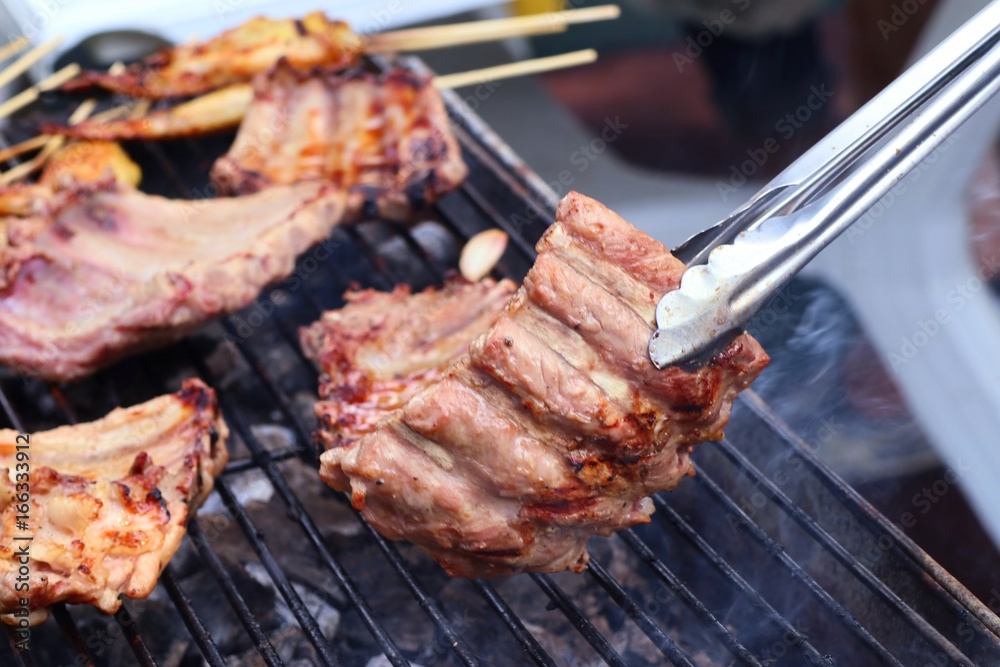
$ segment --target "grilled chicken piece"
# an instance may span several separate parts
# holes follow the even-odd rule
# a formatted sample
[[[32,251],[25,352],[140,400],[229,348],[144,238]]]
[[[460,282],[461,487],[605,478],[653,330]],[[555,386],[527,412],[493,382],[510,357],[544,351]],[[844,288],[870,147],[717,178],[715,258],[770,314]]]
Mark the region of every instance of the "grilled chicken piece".
[[[271,72],[255,81],[255,98],[229,152],[216,162],[211,176],[221,192],[241,194],[276,185],[315,180],[330,182],[349,192],[349,209],[369,217],[408,218],[411,206],[427,204],[456,187],[468,173],[440,97],[430,80],[400,68],[378,75],[355,69],[342,70],[316,69],[304,74],[283,62]]]
[[[538,244],[539,257],[501,316],[442,377],[380,420],[376,430],[355,441],[330,449],[322,455],[321,475],[335,489],[350,492],[352,503],[380,533],[392,539],[408,539],[429,553],[453,576],[488,577],[523,572],[581,571],[587,564],[586,540],[648,521],[654,507],[648,495],[673,488],[693,470],[688,456],[696,442],[721,438],[733,398],[763,370],[769,359],[756,341],[744,334],[702,368],[689,372],[676,367],[658,371],[648,359],[647,346],[655,326],[655,307],[661,295],[676,288],[685,267],[662,246],[595,201],[573,192],[560,203],[557,220]]]
[[[316,182],[293,186],[277,187],[245,198],[191,201],[171,200],[131,190],[103,191],[80,198],[50,217],[7,218],[9,246],[0,247],[0,360],[27,374],[55,380],[70,380],[86,374],[122,356],[177,340],[214,316],[240,309],[256,298],[262,287],[291,275],[297,255],[326,237],[344,215],[344,195]]]
[[[401,407],[422,389],[439,378],[454,361],[467,352],[470,342],[494,323],[517,288],[509,279],[498,282],[489,279],[474,283],[459,278],[450,281],[441,289],[430,288],[412,296],[408,286],[403,285],[388,293],[371,290],[353,291],[345,295],[348,305],[341,309],[325,313],[320,320],[300,332],[303,349],[321,370],[320,397],[315,410],[321,426],[316,439],[326,448],[348,446],[358,438],[374,430],[377,421],[391,411]]]
[[[50,157],[37,183],[17,183],[0,188],[0,216],[9,215],[21,216],[41,215],[60,205],[60,201],[77,196],[77,190],[120,184],[131,187],[138,186],[142,172],[117,143],[105,141],[81,141],[70,143],[57,151]],[[66,193],[66,197],[59,197],[61,193]]]
[[[95,140],[167,139],[200,136],[238,127],[253,99],[253,86],[248,83],[236,83],[208,93],[172,107],[153,111],[141,117],[102,121],[89,119],[73,125],[43,124],[40,129],[43,133]]]
[[[256,17],[207,41],[164,49],[117,74],[88,71],[64,85],[63,90],[78,90],[96,86],[129,96],[156,99],[195,96],[235,83],[248,82],[257,74],[269,70],[284,56],[295,68],[307,68],[318,66],[346,66],[355,63],[362,47],[362,41],[344,22],[329,19],[321,12],[316,11],[301,19],[274,19]]]
[[[58,602],[89,603],[109,614],[120,608],[119,594],[144,599],[154,590],[158,577],[182,541],[189,518],[208,495],[229,457],[224,443],[229,433],[220,415],[214,392],[198,380],[187,380],[180,391],[128,409],[117,409],[99,421],[30,434],[27,468],[19,468],[16,445],[24,442],[15,431],[0,430],[0,513],[3,528],[0,534],[0,612],[6,622],[15,622],[21,599],[26,597],[33,624],[44,620],[49,606]],[[28,590],[18,590],[19,550],[26,546],[30,552]],[[17,496],[27,491],[30,497],[26,513]],[[18,515],[28,515],[26,531],[18,526]],[[31,535],[31,542],[14,539]]]

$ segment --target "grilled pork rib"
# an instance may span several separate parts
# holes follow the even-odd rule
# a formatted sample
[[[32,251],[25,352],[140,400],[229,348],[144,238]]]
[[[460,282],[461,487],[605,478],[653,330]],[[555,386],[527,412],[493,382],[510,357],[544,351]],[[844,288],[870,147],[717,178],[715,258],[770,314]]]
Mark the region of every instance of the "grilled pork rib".
[[[690,373],[679,368],[654,369],[647,354],[658,298],[678,285],[684,267],[666,248],[593,200],[572,192],[560,204],[557,219],[538,244],[538,259],[498,320],[438,379],[379,421],[376,431],[331,449],[322,455],[321,475],[335,489],[349,492],[354,506],[385,536],[417,543],[454,576],[476,577],[585,568],[587,538],[648,521],[654,507],[648,495],[675,487],[692,469],[688,454],[697,442],[720,438],[734,397],[758,375],[769,359],[756,341],[744,334],[702,368]]]
[[[109,614],[120,608],[119,594],[145,599],[152,591],[160,574],[181,543],[190,517],[210,492],[229,457],[224,443],[229,433],[219,413],[214,392],[198,380],[188,380],[179,393],[163,396],[132,408],[117,409],[98,421],[30,434],[28,468],[18,468],[16,432],[0,429],[0,613],[9,622],[25,597],[34,623],[44,620],[47,607],[58,602],[89,603]],[[26,543],[30,552],[28,589],[18,588],[19,551]],[[19,494],[25,493],[23,471],[28,470],[28,512],[24,512]],[[17,525],[18,515],[28,515],[26,531]],[[13,539],[17,536],[32,536],[30,543]]]
[[[325,313],[320,320],[300,332],[304,352],[321,369],[320,398],[315,409],[321,427],[316,437],[325,448],[349,446],[356,439],[374,430],[377,421],[388,413],[403,406],[412,396],[437,379],[456,360],[467,352],[470,342],[493,325],[517,287],[509,279],[498,282],[487,279],[473,284],[460,278],[449,281],[441,290],[431,288],[411,295],[408,286],[400,286],[390,293],[368,290],[349,292],[345,297],[348,303],[344,308]]]
[[[283,62],[266,75],[256,79],[254,100],[228,153],[214,164],[212,177],[220,191],[239,195],[275,185],[317,180],[332,183],[349,193],[348,209],[370,219],[378,215],[393,219],[407,219],[411,208],[431,202],[458,186],[468,173],[449,125],[443,102],[430,80],[398,67],[380,75],[357,69],[300,71]]]
[[[256,17],[209,40],[164,49],[116,74],[88,71],[64,85],[63,90],[78,90],[96,86],[128,96],[153,99],[194,96],[234,83],[250,81],[254,75],[268,70],[283,57],[298,68],[318,66],[344,66],[354,64],[361,51],[362,41],[343,21],[330,20],[321,12],[314,12],[301,19],[274,19]]]
[[[6,219],[8,245],[0,245],[0,361],[28,374],[57,381],[78,378],[123,356],[177,340],[212,317],[240,309],[255,299],[262,288],[293,273],[295,258],[313,244],[326,238],[345,213],[342,193],[314,182],[287,187],[277,187],[244,198],[191,201],[170,200],[127,189],[115,189],[83,195],[50,216]]]

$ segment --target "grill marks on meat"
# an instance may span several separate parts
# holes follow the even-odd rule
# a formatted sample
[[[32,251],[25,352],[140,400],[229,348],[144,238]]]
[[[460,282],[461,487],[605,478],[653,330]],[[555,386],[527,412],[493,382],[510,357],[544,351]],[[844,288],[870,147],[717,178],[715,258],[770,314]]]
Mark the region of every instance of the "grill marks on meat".
[[[403,405],[419,391],[439,378],[444,370],[467,351],[471,341],[484,332],[494,323],[517,288],[514,282],[486,280],[474,283],[458,278],[450,281],[441,289],[430,288],[417,294],[411,294],[408,286],[400,286],[390,293],[367,290],[349,292],[345,297],[348,303],[343,309],[325,313],[321,319],[300,332],[304,352],[321,369],[320,398],[315,410],[321,426],[316,439],[326,448],[347,446],[365,434],[374,431],[377,420]]]
[[[662,294],[677,287],[684,268],[663,246],[593,200],[571,192],[560,205],[557,220],[539,243],[536,263],[495,324],[473,342],[469,350],[438,379],[382,419],[374,432],[330,449],[322,457],[321,476],[336,489],[350,492],[353,503],[384,536],[417,543],[454,576],[478,577],[584,568],[587,562],[586,539],[647,521],[654,508],[648,495],[673,488],[692,471],[689,455],[694,443],[720,438],[734,397],[760,373],[769,359],[756,341],[744,334],[704,367],[690,373],[677,367],[658,371],[647,358],[647,344],[654,329],[656,304]]]
[[[0,360],[27,374],[55,380],[72,380],[128,354],[175,341],[216,315],[238,310],[253,301],[263,287],[292,273],[296,256],[326,237],[344,215],[343,194],[316,183],[274,188],[244,198],[195,201],[170,200],[126,189],[97,192],[67,206],[48,218],[7,218],[8,246],[0,246]]]
[[[258,17],[206,41],[164,49],[116,74],[101,72],[86,72],[63,86],[63,90],[78,90],[96,86],[124,95],[156,99],[194,96],[234,83],[250,81],[254,75],[268,70],[283,57],[299,69],[317,66],[345,66],[355,63],[362,48],[361,39],[342,21],[330,20],[321,12],[314,12],[301,19],[273,19]]]
[[[468,173],[457,143],[450,130],[443,102],[430,80],[398,67],[380,75],[356,69],[299,71],[282,62],[274,70],[256,81],[255,98],[228,153],[217,161],[211,174],[220,191],[241,194],[280,184],[320,180],[344,189],[350,197],[349,210],[367,217],[407,218],[411,208],[430,203],[456,187]]]
[[[198,380],[187,380],[180,391],[131,408],[117,409],[98,421],[31,434],[31,453],[29,532],[17,529],[16,431],[0,430],[0,612],[7,621],[20,604],[18,599],[27,596],[35,623],[43,620],[48,606],[58,602],[89,603],[110,614],[120,608],[119,594],[142,599],[151,593],[161,572],[181,544],[189,518],[208,495],[229,457],[224,443],[229,433],[218,411],[214,392]],[[32,534],[29,591],[20,593],[16,588],[19,543],[14,536]]]

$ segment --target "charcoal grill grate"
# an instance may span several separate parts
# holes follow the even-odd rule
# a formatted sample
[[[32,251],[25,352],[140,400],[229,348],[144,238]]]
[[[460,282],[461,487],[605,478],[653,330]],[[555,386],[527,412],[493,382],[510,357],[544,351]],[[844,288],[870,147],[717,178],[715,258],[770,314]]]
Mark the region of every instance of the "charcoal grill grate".
[[[698,476],[672,494],[657,497],[654,523],[596,543],[618,543],[642,576],[629,584],[608,560],[596,555],[584,577],[529,575],[537,588],[532,604],[551,608],[552,625],[573,627],[592,652],[571,657],[547,653],[537,629],[504,593],[504,582],[467,584],[521,652],[514,657],[483,654],[421,575],[422,557],[405,554],[355,515],[398,581],[385,584],[406,588],[434,630],[443,664],[589,664],[598,658],[610,665],[627,665],[640,659],[624,651],[609,619],[636,627],[660,658],[643,660],[686,667],[705,664],[909,665],[933,655],[936,664],[971,665],[1000,660],[1000,620],[824,466],[757,395],[747,392],[736,405],[726,441],[696,449]],[[393,665],[407,665],[428,656],[399,646],[393,614],[377,610],[341,551],[331,544],[281,468],[296,459],[316,468],[308,419],[302,416],[284,375],[271,372],[266,342],[240,337],[237,319],[230,317],[164,352],[128,360],[82,385],[119,405],[124,394],[151,396],[173,390],[179,368],[218,388],[222,410],[246,456],[236,456],[217,483],[217,493],[322,665],[340,665],[347,661],[335,638],[325,636],[316,615],[302,598],[275,545],[239,501],[231,480],[251,472],[262,473],[281,500],[271,500],[270,512],[285,511],[371,637],[372,644]],[[467,182],[437,205],[438,223],[458,246],[477,231],[497,226],[511,234],[512,244],[497,273],[520,279],[533,259],[533,245],[554,213],[555,196],[455,94],[444,94],[471,173]],[[340,295],[352,279],[384,290],[397,283],[438,284],[445,277],[443,264],[408,229],[381,224],[334,232],[342,252],[307,279],[262,327],[312,392],[318,376],[297,345],[296,328],[341,303]],[[79,404],[78,389],[23,380],[10,373],[0,376],[0,407],[8,425],[18,430],[74,422],[98,408]],[[196,518],[187,533],[199,566],[209,573],[255,648],[261,665],[287,664],[254,613],[246,594]],[[162,177],[151,189],[190,198],[221,143],[187,142],[136,147]],[[227,659],[172,564],[160,583],[207,665],[225,665]],[[58,605],[49,624],[75,665],[108,664],[73,609]],[[161,665],[149,644],[157,629],[145,626],[135,604],[127,600],[114,620],[140,665]],[[273,451],[260,442],[252,426],[260,421],[285,423],[295,436],[294,444]],[[245,368],[234,383],[209,362],[210,353],[228,345]],[[11,640],[0,643],[0,663],[32,666],[38,649],[20,654]],[[795,462],[796,479],[781,482],[774,462]],[[601,591],[609,604],[595,612],[583,602]],[[756,493],[767,500],[762,510],[743,501]],[[48,394],[56,408],[43,410],[38,397]],[[347,502],[331,493],[330,503]],[[391,259],[385,248],[396,242]],[[797,529],[805,539],[791,539]],[[865,551],[875,541],[878,552]]]

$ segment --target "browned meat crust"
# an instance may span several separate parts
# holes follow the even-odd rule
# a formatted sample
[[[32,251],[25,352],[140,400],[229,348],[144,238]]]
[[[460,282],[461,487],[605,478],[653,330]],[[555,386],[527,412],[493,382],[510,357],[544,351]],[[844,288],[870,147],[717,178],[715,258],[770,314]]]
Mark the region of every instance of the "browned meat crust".
[[[0,247],[0,360],[27,374],[55,380],[78,378],[125,355],[176,340],[214,316],[244,308],[264,287],[293,273],[296,256],[327,236],[343,216],[344,195],[319,184],[312,183],[273,188],[244,198],[191,201],[170,200],[123,188],[83,195],[50,216],[6,219],[8,244]]]
[[[221,192],[243,194],[274,185],[316,180],[332,183],[349,193],[348,210],[368,218],[407,219],[411,208],[431,202],[458,186],[468,173],[458,145],[450,129],[443,102],[430,80],[398,68],[378,75],[358,70],[315,69],[304,73],[283,62],[270,73],[255,80],[255,98],[228,153],[216,162],[211,176]]]
[[[17,495],[25,492],[16,457],[17,432],[0,429],[0,613],[9,622],[25,597],[35,623],[44,619],[46,607],[58,602],[87,603],[111,614],[120,607],[119,594],[141,599],[151,594],[159,576],[182,541],[189,518],[208,495],[229,457],[224,443],[229,433],[220,415],[214,392],[198,380],[187,380],[180,391],[131,408],[116,410],[98,421],[30,434],[29,507],[25,514]],[[13,537],[31,535],[28,591],[18,590],[19,550],[25,543]],[[17,527],[17,515],[29,515],[27,532]]]
[[[443,371],[468,350],[469,343],[493,325],[517,287],[510,280],[471,283],[459,278],[448,282],[442,289],[429,289],[411,296],[408,286],[400,286],[390,293],[367,290],[349,292],[345,297],[348,303],[344,308],[325,313],[320,320],[300,332],[304,351],[321,369],[320,398],[315,410],[321,426],[316,438],[325,448],[348,445],[361,436],[374,430],[377,421],[391,411],[403,406],[413,395],[440,377]]]
[[[561,202],[556,222],[538,244],[539,258],[499,319],[442,377],[381,420],[375,432],[322,454],[321,476],[336,489],[350,492],[353,505],[387,538],[410,540],[428,552],[452,575],[472,577],[582,569],[587,564],[586,539],[648,521],[653,509],[649,494],[674,488],[692,469],[688,454],[695,443],[720,438],[734,397],[758,375],[769,359],[756,341],[744,334],[705,366],[691,373],[675,367],[657,371],[646,354],[659,296],[677,286],[684,267],[663,246],[594,201],[573,192]]]
[[[353,64],[361,51],[362,43],[360,37],[352,32],[345,22],[328,19],[322,12],[314,12],[302,19],[274,19],[256,17],[207,41],[164,49],[117,74],[102,72],[86,72],[64,85],[63,90],[78,90],[96,86],[132,97],[161,98],[194,96],[234,83],[250,81],[256,74],[267,71],[283,57],[298,69],[319,66],[343,66]]]

